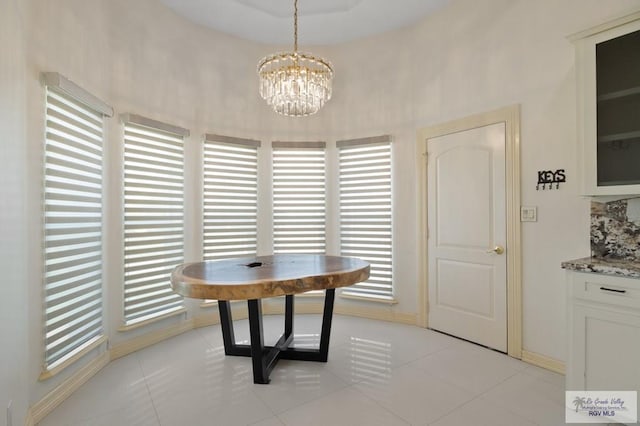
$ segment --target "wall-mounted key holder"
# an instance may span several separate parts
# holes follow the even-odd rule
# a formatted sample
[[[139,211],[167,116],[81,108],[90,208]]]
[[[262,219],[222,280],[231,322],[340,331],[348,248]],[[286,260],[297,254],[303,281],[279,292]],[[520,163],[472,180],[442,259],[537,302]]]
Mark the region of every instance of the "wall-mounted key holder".
[[[547,189],[547,184],[549,189],[554,189],[554,183],[555,185],[555,189],[559,189],[559,184],[566,182],[566,177],[564,169],[559,169],[555,171],[538,171],[538,181],[536,186],[536,190],[539,190],[541,185],[543,190]]]

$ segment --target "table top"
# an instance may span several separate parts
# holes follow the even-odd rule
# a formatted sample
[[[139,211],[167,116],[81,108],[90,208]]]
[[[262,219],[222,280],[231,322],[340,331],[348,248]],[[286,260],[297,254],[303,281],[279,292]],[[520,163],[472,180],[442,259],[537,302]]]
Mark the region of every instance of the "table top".
[[[267,256],[248,257],[180,264],[171,273],[171,284],[174,291],[186,297],[205,299],[228,300],[247,300],[301,293],[308,291],[344,287],[366,280],[369,276],[370,264],[357,258],[306,254],[279,254]]]

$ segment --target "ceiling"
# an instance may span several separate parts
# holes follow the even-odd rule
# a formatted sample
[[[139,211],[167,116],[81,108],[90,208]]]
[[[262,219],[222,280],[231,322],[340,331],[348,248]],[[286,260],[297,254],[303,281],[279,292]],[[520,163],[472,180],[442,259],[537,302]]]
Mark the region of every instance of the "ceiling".
[[[304,51],[304,45],[324,45],[337,44],[411,25],[445,5],[451,0],[298,0],[298,25],[299,43]],[[219,31],[252,41],[268,44],[293,45],[293,0],[159,0],[177,13],[192,21]]]

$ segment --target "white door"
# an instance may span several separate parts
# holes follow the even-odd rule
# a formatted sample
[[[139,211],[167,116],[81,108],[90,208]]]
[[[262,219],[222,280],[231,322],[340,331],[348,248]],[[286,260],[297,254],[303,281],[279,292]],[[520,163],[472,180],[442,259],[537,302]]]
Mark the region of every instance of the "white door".
[[[428,215],[428,319],[429,327],[505,352],[507,351],[507,319],[506,252],[505,157],[505,123],[497,123],[428,139],[427,144],[428,163],[427,167]]]

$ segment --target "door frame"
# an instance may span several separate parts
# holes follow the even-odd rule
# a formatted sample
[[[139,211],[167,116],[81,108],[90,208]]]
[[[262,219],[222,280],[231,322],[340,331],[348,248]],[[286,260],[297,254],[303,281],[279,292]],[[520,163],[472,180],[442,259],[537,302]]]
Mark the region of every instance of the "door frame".
[[[424,128],[417,130],[416,159],[418,163],[419,175],[418,187],[419,191],[419,213],[420,237],[418,251],[418,276],[420,281],[418,287],[418,325],[428,328],[428,262],[427,235],[428,229],[427,204],[428,200],[427,183],[427,143],[428,139],[498,123],[505,123],[505,190],[506,212],[506,232],[507,326],[507,355],[522,359],[522,275],[521,252],[520,195],[520,105],[513,105],[499,109]]]

